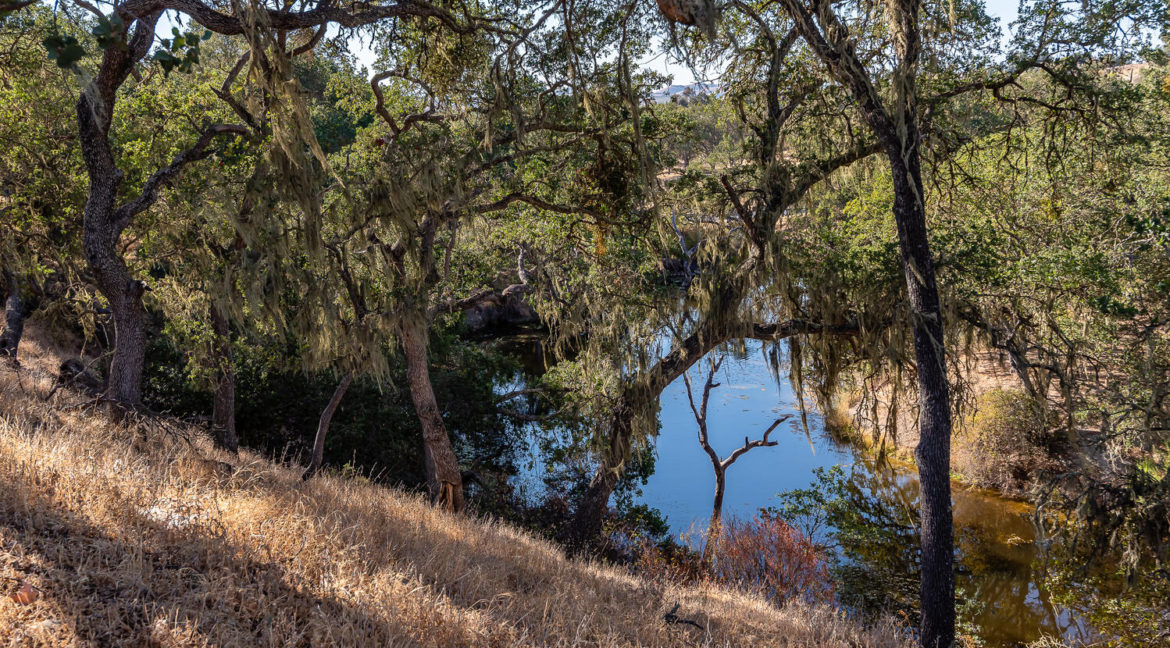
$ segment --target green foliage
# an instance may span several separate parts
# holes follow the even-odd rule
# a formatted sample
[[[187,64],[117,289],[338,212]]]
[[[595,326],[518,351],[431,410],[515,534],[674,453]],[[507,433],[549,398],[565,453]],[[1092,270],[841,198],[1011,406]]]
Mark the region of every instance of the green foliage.
[[[66,35],[65,36],[54,34],[47,37],[42,41],[48,53],[49,60],[54,61],[59,68],[69,69],[85,55],[85,50],[74,36]]]
[[[556,528],[599,463],[625,470],[616,494],[615,529],[660,540],[665,521],[636,503],[637,488],[652,471],[659,391],[652,369],[687,337],[703,332],[733,346],[758,326],[793,320],[858,326],[852,337],[807,336],[773,348],[773,365],[827,404],[840,379],[871,395],[879,382],[891,383],[895,400],[912,389],[914,377],[902,264],[890,208],[894,182],[859,123],[854,100],[826,75],[802,40],[776,58],[770,47],[792,28],[779,4],[731,3],[713,34],[673,34],[667,46],[701,69],[719,70],[721,85],[714,93],[663,106],[646,101],[659,76],[634,69],[658,47],[653,2],[624,5],[588,0],[543,17],[521,2],[446,6],[463,31],[442,20],[396,18],[356,31],[273,30],[260,4],[230,7],[246,20],[242,37],[213,36],[193,22],[172,28],[151,56],[164,74],[130,74],[118,94],[108,143],[122,179],[112,203],[124,204],[213,124],[244,124],[250,135],[216,143],[165,185],[153,207],[135,217],[118,243],[133,276],[149,279],[148,305],[162,334],[150,351],[150,404],[194,418],[209,410],[209,387],[222,364],[209,314],[228,314],[244,441],[273,453],[303,450],[340,371],[361,374],[337,415],[326,460],[413,485],[422,482],[417,433],[396,348],[403,323],[426,322],[433,382],[464,467],[483,466],[495,513],[513,506],[508,479],[519,430],[496,409],[494,388],[516,376],[505,360],[457,338],[461,299],[517,284],[546,327],[541,344],[557,364],[538,384],[547,392],[526,404],[548,418],[534,434],[548,459],[548,498],[564,505],[527,523]],[[1026,3],[1008,46],[980,3],[963,1],[922,5],[923,49],[918,77],[930,233],[942,289],[953,374],[967,352],[993,347],[1009,355],[1027,396],[990,395],[975,422],[978,462],[1009,457],[1014,472],[1042,482],[1056,453],[1080,468],[1053,485],[1051,500],[1078,522],[1055,530],[1113,550],[1131,578],[1165,551],[1170,365],[1170,187],[1165,170],[1170,96],[1165,54],[1148,41],[1166,10],[1155,3]],[[85,278],[80,238],[87,186],[74,128],[76,101],[104,52],[127,46],[123,13],[82,19],[38,5],[5,18],[0,31],[0,266],[30,277],[47,308],[94,334],[107,319]],[[914,612],[913,497],[862,483],[839,471],[821,474],[821,486],[787,495],[782,514],[815,520],[840,556],[832,565],[842,599],[856,610]],[[893,65],[888,7],[846,2],[858,55],[877,70]],[[1096,586],[1102,607],[1139,628],[1161,585],[1146,583],[1129,599]],[[379,80],[371,87],[349,44],[354,37],[375,43]],[[1144,55],[1140,81],[1121,80],[1118,65]],[[632,438],[614,436],[616,414],[630,418]],[[1085,575],[1071,572],[1060,584],[1074,594]],[[970,402],[963,382],[955,381],[957,411]],[[898,89],[882,80],[873,91],[886,98]],[[1019,72],[1038,51],[1045,67]]]
[[[108,18],[104,16],[98,18],[97,23],[91,31],[96,40],[98,47],[103,50],[113,47],[121,47],[125,46],[125,32],[126,28],[124,22],[121,17],[116,14],[112,14]]]
[[[1089,545],[1055,543],[1046,564],[1046,585],[1052,590],[1054,599],[1083,617],[1103,635],[1100,645],[1112,647],[1156,648],[1166,645],[1166,601],[1170,599],[1170,579],[1166,578],[1164,567],[1153,561],[1144,562],[1137,573],[1124,568],[1110,567],[1102,562],[1099,553]]]
[[[165,75],[169,75],[172,70],[176,69],[184,73],[190,73],[199,62],[200,52],[200,43],[211,38],[212,32],[206,29],[200,34],[194,30],[180,31],[178,27],[172,27],[172,38],[159,38],[162,47],[156,50],[153,57],[164,70]],[[99,44],[103,37],[99,35]]]
[[[899,501],[890,498],[898,490],[887,490],[877,483],[864,486],[858,473],[848,474],[841,466],[815,470],[816,481],[807,489],[799,489],[780,493],[780,506],[768,509],[768,513],[796,525],[823,547],[829,554],[829,570],[837,584],[836,597],[849,608],[866,615],[897,613],[910,618],[912,623],[917,619],[919,568],[916,510],[909,499]]]

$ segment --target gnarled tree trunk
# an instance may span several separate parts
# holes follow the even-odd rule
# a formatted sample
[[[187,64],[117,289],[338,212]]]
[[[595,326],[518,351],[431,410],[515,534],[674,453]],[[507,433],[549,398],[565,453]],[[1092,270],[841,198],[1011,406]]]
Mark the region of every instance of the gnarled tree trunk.
[[[407,364],[407,377],[412,399],[422,428],[425,457],[425,465],[428,487],[432,503],[446,510],[460,513],[465,507],[461,472],[446,428],[441,416],[430,379],[428,359],[428,328],[423,318],[406,320],[399,328],[401,341]]]
[[[217,446],[234,453],[238,451],[238,438],[234,416],[235,402],[234,375],[229,323],[217,305],[211,304],[210,315],[214,334],[212,355],[215,366],[215,387],[212,421],[213,437]]]
[[[302,474],[302,480],[307,480],[313,477],[321,468],[323,461],[324,446],[332,418],[352,380],[352,373],[346,373],[342,378],[321,415],[315,437],[313,449],[309,466]]]
[[[221,134],[239,135],[248,132],[244,127],[217,125],[205,130],[193,147],[176,155],[168,165],[159,169],[148,178],[138,196],[118,207],[117,200],[123,174],[118,168],[110,145],[109,134],[118,91],[136,65],[149,51],[161,12],[161,8],[146,15],[134,17],[134,32],[128,44],[104,49],[98,72],[82,91],[76,106],[79,142],[89,181],[88,195],[84,210],[83,247],[89,269],[99,290],[108,301],[115,327],[115,347],[109,370],[105,397],[119,412],[141,404],[141,380],[146,346],[145,315],[142,299],[147,284],[132,277],[117,245],[122,233],[131,223],[134,217],[154,204],[161,188],[178,176],[187,164],[207,157],[211,140]]]
[[[0,356],[6,356],[14,360],[17,358],[19,344],[22,337],[25,313],[23,300],[21,294],[21,283],[16,274],[6,271],[3,274],[4,283],[7,287],[7,296],[5,302],[5,326],[3,331],[0,335]]]
[[[142,299],[145,283],[133,279],[116,246],[121,233],[129,223],[130,213],[119,214],[116,208],[117,193],[124,174],[117,168],[108,137],[117,91],[135,65],[148,51],[160,12],[136,20],[135,32],[128,47],[106,48],[99,72],[79,98],[76,107],[80,146],[89,179],[88,196],[84,209],[83,246],[89,268],[100,291],[108,301],[115,325],[115,348],[110,365],[105,398],[124,407],[136,407],[141,401],[141,382],[146,340]]]

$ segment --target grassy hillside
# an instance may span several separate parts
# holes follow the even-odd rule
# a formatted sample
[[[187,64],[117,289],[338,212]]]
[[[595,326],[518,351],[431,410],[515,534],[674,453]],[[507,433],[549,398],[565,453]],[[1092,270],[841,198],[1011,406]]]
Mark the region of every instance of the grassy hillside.
[[[62,353],[33,329],[23,342],[23,369],[0,368],[0,612],[0,646],[876,646],[903,646],[900,630],[890,625],[864,630],[829,609],[794,606],[779,611],[752,597],[717,589],[685,588],[642,580],[618,569],[567,558],[558,548],[498,522],[439,513],[413,495],[333,476],[302,484],[297,470],[246,452],[237,457],[215,452],[199,432],[165,420],[113,426],[83,405],[84,397],[60,390],[47,400]],[[663,623],[663,614],[678,601],[680,616],[696,620],[703,628]]]

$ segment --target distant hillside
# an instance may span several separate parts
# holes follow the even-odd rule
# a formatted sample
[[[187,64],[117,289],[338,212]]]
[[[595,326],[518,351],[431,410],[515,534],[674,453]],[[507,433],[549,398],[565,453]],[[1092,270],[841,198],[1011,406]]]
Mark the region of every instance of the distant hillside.
[[[651,98],[654,102],[659,104],[702,96],[714,96],[719,94],[720,88],[719,84],[697,83],[667,85],[651,93]]]
[[[303,484],[298,471],[246,452],[237,457],[213,451],[200,432],[166,419],[114,427],[83,406],[83,396],[61,390],[47,400],[62,354],[34,328],[26,336],[22,369],[0,368],[0,610],[0,637],[4,646],[870,646],[905,646],[902,632],[890,624],[866,631],[831,609],[794,606],[779,611],[754,598],[718,589],[685,588],[639,579],[619,569],[568,559],[558,548],[499,522],[442,514],[412,495],[332,475]],[[678,614],[701,625],[665,624],[664,615],[678,602]]]

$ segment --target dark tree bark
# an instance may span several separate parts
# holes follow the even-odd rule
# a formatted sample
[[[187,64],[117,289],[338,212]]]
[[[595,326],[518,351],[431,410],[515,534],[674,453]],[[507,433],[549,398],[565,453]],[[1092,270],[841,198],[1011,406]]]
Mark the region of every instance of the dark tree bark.
[[[134,33],[127,46],[106,48],[97,74],[79,97],[76,107],[79,141],[89,180],[88,195],[84,210],[83,245],[89,269],[99,290],[109,303],[115,328],[115,347],[110,365],[105,398],[120,409],[133,408],[141,403],[141,381],[146,342],[145,321],[142,297],[147,287],[145,283],[132,277],[116,244],[135,216],[154,204],[161,188],[178,176],[186,165],[209,156],[208,144],[219,134],[244,134],[246,129],[239,126],[214,126],[206,130],[191,148],[178,154],[169,165],[158,170],[147,180],[138,196],[117,207],[117,198],[123,175],[114,158],[109,139],[112,116],[118,91],[134,67],[148,52],[161,11],[126,16],[133,20]]]
[[[109,130],[117,92],[134,66],[148,51],[160,13],[156,12],[138,19],[128,47],[106,48],[98,74],[78,99],[76,109],[79,131],[79,141],[89,180],[89,191],[84,210],[83,241],[87,262],[98,288],[109,303],[115,326],[115,348],[108,375],[106,398],[126,406],[137,406],[141,400],[141,378],[145,349],[144,313],[141,300],[145,285],[132,278],[116,247],[117,241],[129,220],[120,218],[115,205],[123,174],[117,167],[109,143]]]
[[[898,62],[891,75],[895,98],[892,111],[887,109],[855,50],[847,30],[825,0],[815,0],[811,9],[797,0],[782,0],[784,6],[805,40],[835,78],[852,92],[864,120],[882,144],[893,175],[895,198],[893,207],[911,312],[920,404],[920,440],[915,451],[920,481],[921,608],[920,643],[924,648],[950,648],[955,638],[953,539],[950,478],[951,411],[945,365],[942,315],[926,225],[919,150],[920,137],[915,84],[920,45],[918,0],[895,0],[889,4]]]
[[[721,534],[721,520],[726,481],[726,471],[720,467],[715,468],[716,486],[714,495],[712,512],[709,522],[706,540],[701,558],[703,562],[709,564],[713,561]]]
[[[237,453],[239,443],[235,419],[235,388],[229,323],[220,309],[214,303],[209,310],[214,334],[212,359],[215,364],[215,387],[212,421],[213,437],[217,446],[230,452]]]
[[[912,143],[890,154],[894,175],[895,195],[894,214],[898,226],[901,253],[914,325],[913,335],[919,391],[920,417],[920,439],[915,451],[920,483],[922,622],[920,628],[920,642],[928,648],[950,647],[954,641],[953,521],[951,503],[950,460],[951,414],[944,353],[942,316],[921,198],[923,188],[918,159],[917,134],[914,130]]]
[[[4,283],[7,288],[7,296],[5,300],[5,326],[3,331],[0,335],[0,356],[6,356],[13,360],[17,359],[19,345],[23,332],[25,313],[25,306],[21,293],[21,282],[15,273],[5,271],[3,275]]]
[[[319,471],[323,463],[324,446],[332,418],[352,381],[352,373],[346,373],[342,378],[322,413],[320,417],[318,427],[316,432],[310,464],[302,474],[302,480],[309,480]]]
[[[408,383],[413,401],[422,429],[428,490],[433,504],[448,511],[461,512],[465,507],[462,478],[457,459],[439,409],[430,379],[428,353],[428,327],[424,318],[404,321],[399,328],[401,342],[406,359]]]

